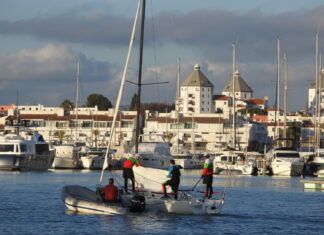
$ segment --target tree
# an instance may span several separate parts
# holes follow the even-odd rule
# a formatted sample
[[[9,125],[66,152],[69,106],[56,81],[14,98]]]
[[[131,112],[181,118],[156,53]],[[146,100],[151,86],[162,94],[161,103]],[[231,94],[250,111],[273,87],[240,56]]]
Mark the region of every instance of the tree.
[[[60,108],[61,107],[67,110],[71,110],[75,107],[73,102],[68,99],[63,100],[60,104]]]
[[[129,110],[130,109],[132,111],[136,111],[137,109],[138,95],[135,93],[132,98],[131,101]]]
[[[97,106],[98,108],[98,110],[107,110],[112,107],[112,105],[108,98],[107,98],[100,94],[92,93],[94,94],[90,94],[87,98],[87,101],[85,106],[88,107],[93,107]]]
[[[257,108],[244,108],[246,109],[242,109],[238,110],[238,113],[241,113],[243,115],[249,113],[252,117],[254,114],[259,115],[267,115],[267,111],[263,109]]]
[[[59,130],[61,131],[55,131],[54,136],[58,138],[59,138],[60,142],[60,144],[62,144],[64,136],[65,136],[65,131]]]

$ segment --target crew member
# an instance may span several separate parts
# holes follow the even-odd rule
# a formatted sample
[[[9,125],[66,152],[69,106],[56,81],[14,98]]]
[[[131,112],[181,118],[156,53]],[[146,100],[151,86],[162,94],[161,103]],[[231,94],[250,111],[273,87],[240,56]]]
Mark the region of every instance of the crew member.
[[[203,179],[203,184],[207,185],[206,186],[205,191],[205,198],[211,198],[213,193],[212,182],[213,184],[213,163],[209,157],[210,157],[209,154],[204,154],[204,156],[203,156],[205,161],[203,167],[202,176],[201,176]]]
[[[177,193],[180,182],[180,177],[181,175],[180,170],[182,167],[178,165],[175,165],[175,161],[172,159],[171,161],[170,159],[170,164],[169,171],[167,177],[172,179],[167,181],[162,184],[162,188],[164,195],[162,198],[168,198],[168,196],[166,190],[166,185],[169,185],[171,188],[175,196],[174,198],[177,199]]]
[[[109,178],[109,184],[104,187],[100,190],[100,192],[103,196],[105,202],[117,202],[118,200],[118,189],[114,184],[114,180],[113,178]]]
[[[130,179],[132,183],[132,189],[134,193],[135,191],[135,179],[133,171],[133,169],[132,169],[134,165],[138,166],[142,166],[141,165],[139,161],[140,157],[139,155],[134,155],[134,157],[131,157],[126,160],[123,165],[123,169],[124,187],[126,193],[128,189],[128,179]]]

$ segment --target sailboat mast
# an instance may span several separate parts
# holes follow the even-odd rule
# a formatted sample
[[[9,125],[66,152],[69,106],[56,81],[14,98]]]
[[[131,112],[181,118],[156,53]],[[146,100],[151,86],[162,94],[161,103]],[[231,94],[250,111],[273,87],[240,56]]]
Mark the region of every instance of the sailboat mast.
[[[278,117],[280,113],[280,39],[278,36],[277,41],[277,74],[276,99],[275,116],[275,124],[276,126],[275,131],[274,138],[278,138],[280,137],[279,126],[280,121],[279,120],[279,116],[277,119],[277,115]]]
[[[176,97],[178,101],[180,97],[180,70],[181,72],[180,67],[180,58],[178,58],[178,62],[177,79],[177,92]],[[179,108],[177,111],[177,154],[179,154]]]
[[[80,62],[78,58],[77,64],[77,68],[76,85],[76,94],[75,111],[75,141],[78,141],[78,110],[79,94],[79,88],[80,72]]]
[[[232,86],[233,100],[233,127],[232,131],[233,131],[232,135],[233,139],[233,147],[235,150],[236,146],[236,116],[235,111],[236,113],[235,91],[235,78],[236,54],[236,42],[234,42],[232,46],[233,48],[233,55],[232,60],[233,58],[232,65],[232,76],[233,82]]]
[[[286,130],[287,126],[286,124],[287,118],[286,120],[287,116],[286,118],[287,112],[287,88],[288,72],[288,59],[285,53],[284,52],[285,69],[285,76],[284,93],[284,129],[283,136],[286,140],[287,136]]]
[[[177,94],[176,95],[178,99],[180,96],[180,58],[178,58],[178,62],[177,77]]]
[[[322,87],[322,83],[321,72],[322,68],[321,63],[322,65],[321,56],[321,52],[319,52],[319,63],[318,80],[318,91],[319,89],[318,96],[318,126],[317,131],[318,129],[318,135],[317,144],[318,148],[321,148],[320,144],[321,142],[321,130],[320,126],[321,120],[321,99]]]
[[[138,65],[138,80],[137,85],[138,83],[137,98],[138,98],[137,103],[137,113],[136,126],[135,145],[135,153],[138,153],[139,136],[140,126],[141,106],[141,100],[142,72],[143,53],[144,37],[145,16],[146,1],[147,0],[142,0],[142,6],[141,25],[140,44],[139,67]]]
[[[129,45],[127,56],[124,68],[118,95],[116,102],[112,124],[110,130],[109,140],[105,156],[104,164],[101,172],[99,184],[101,184],[103,180],[104,171],[106,168],[108,164],[108,155],[110,148],[112,144],[112,136],[114,135],[117,117],[119,111],[121,100],[123,94],[125,82],[127,74],[129,62],[133,45],[135,38],[136,27],[139,13],[140,9],[140,0],[139,0],[137,8],[133,26]]]
[[[315,101],[314,114],[313,112],[314,118],[314,136],[315,134],[314,143],[314,150],[315,152],[318,147],[317,145],[318,141],[318,119],[317,121],[318,105],[318,68],[318,32],[316,32],[316,38],[315,42],[316,46],[315,70]]]

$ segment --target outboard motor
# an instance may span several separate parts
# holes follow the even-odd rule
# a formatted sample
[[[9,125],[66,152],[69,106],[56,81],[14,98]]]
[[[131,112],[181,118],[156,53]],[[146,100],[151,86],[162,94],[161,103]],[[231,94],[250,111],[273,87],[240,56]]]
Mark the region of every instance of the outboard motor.
[[[146,207],[146,204],[145,197],[142,195],[137,194],[133,196],[131,200],[130,207],[129,205],[130,212],[142,212],[144,211]]]

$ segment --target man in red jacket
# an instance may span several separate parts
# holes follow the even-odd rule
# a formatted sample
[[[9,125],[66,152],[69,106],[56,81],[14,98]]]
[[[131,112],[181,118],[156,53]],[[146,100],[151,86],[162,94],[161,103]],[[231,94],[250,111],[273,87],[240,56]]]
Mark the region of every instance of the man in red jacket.
[[[124,189],[127,194],[128,186],[128,179],[130,179],[132,183],[132,189],[134,193],[135,191],[135,179],[133,171],[133,169],[132,169],[134,165],[139,166],[141,166],[140,161],[139,163],[140,156],[136,154],[134,157],[131,157],[126,160],[123,165],[123,171],[124,185]]]
[[[203,183],[204,184],[206,185],[205,194],[205,198],[211,198],[213,193],[213,187],[212,189],[213,179],[213,163],[210,159],[208,154],[204,154],[204,158],[205,160],[202,173]],[[209,195],[208,193],[209,190]]]
[[[103,196],[105,202],[117,202],[118,200],[118,189],[114,184],[114,179],[112,178],[109,179],[109,184],[105,186],[105,187],[100,190],[101,194],[103,194],[104,198]]]

